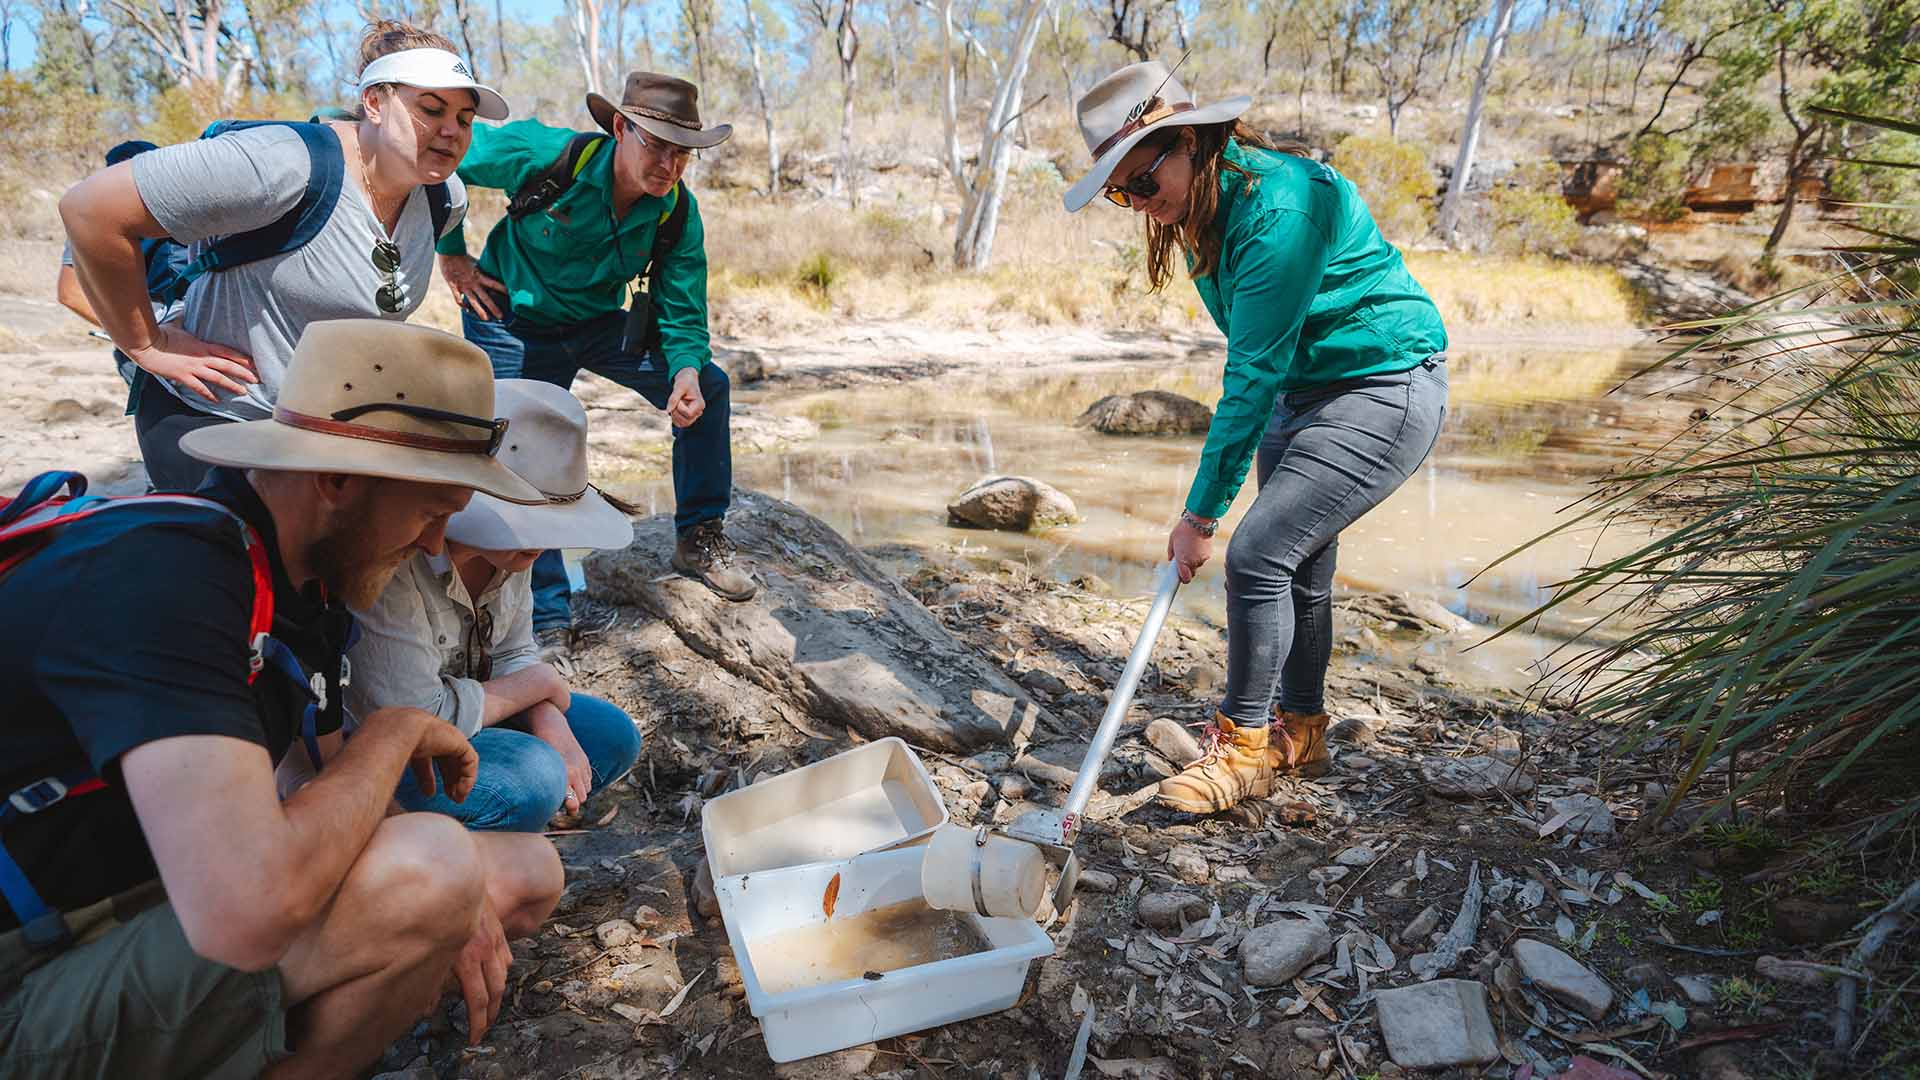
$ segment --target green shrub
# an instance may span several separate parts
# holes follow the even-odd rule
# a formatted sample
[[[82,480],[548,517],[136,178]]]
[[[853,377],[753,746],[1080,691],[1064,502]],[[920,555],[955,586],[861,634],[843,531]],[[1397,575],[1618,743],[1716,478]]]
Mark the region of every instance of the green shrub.
[[[1422,148],[1387,137],[1354,134],[1341,141],[1332,152],[1332,165],[1354,183],[1385,237],[1400,243],[1425,237],[1432,225],[1435,178]]]
[[[1691,151],[1681,140],[1665,135],[1651,133],[1634,138],[1628,149],[1627,161],[1617,187],[1618,201],[1623,211],[1662,221],[1676,220],[1687,213],[1684,197],[1691,169]]]
[[[1559,170],[1551,161],[1522,169],[1513,186],[1497,188],[1489,194],[1490,247],[1501,254],[1565,256],[1579,239],[1578,215],[1559,193]]]

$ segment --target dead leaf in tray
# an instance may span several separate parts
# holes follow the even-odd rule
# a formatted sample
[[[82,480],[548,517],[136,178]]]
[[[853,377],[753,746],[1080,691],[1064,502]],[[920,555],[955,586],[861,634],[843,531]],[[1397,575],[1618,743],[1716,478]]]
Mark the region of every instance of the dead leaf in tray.
[[[822,908],[826,918],[831,919],[836,906],[842,878],[840,873],[836,873],[828,884],[823,895]]]

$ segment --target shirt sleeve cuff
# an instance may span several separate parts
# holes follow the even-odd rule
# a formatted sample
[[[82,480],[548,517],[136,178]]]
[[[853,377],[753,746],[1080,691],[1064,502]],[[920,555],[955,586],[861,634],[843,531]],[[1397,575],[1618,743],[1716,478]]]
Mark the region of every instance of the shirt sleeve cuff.
[[[454,226],[436,242],[434,250],[439,255],[458,256],[468,254],[463,221]]]

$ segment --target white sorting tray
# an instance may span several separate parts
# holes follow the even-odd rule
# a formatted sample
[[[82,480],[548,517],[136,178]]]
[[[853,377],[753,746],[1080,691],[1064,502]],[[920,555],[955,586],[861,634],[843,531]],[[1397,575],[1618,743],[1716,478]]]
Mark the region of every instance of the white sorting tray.
[[[732,951],[741,971],[751,1012],[760,1019],[768,1052],[775,1062],[791,1061],[991,1013],[1015,1005],[1024,986],[1029,963],[1053,953],[1052,940],[1034,921],[965,915],[989,947],[984,951],[885,972],[878,979],[854,978],[769,994],[756,967],[756,943],[785,930],[824,923],[822,896],[835,874],[843,876],[834,912],[836,920],[921,896],[921,860],[925,846],[868,853],[851,859],[728,876],[717,881],[718,899]]]
[[[715,883],[727,877],[783,867],[832,861],[923,839],[949,820],[946,807],[923,764],[902,739],[890,736],[713,799],[703,807],[703,842]]]

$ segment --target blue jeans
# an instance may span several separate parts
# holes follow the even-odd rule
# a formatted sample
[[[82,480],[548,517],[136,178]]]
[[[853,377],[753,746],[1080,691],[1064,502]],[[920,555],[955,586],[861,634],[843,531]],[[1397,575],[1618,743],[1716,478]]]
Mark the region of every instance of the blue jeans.
[[[1324,685],[1332,644],[1331,595],[1339,533],[1400,487],[1432,450],[1446,414],[1447,378],[1442,355],[1404,372],[1359,378],[1285,394],[1279,399],[1256,459],[1257,496],[1232,536],[1225,560],[1228,607],[1228,667],[1225,695],[1219,710],[1238,726],[1265,727],[1276,696],[1282,710],[1311,714],[1324,710]]]
[[[464,801],[456,803],[439,790],[431,797],[422,796],[411,771],[404,773],[395,797],[406,810],[443,813],[478,831],[541,832],[563,804],[566,794],[565,763],[557,750],[528,732],[504,726],[484,728],[471,739],[480,761],[476,782]],[[635,765],[641,746],[640,732],[625,712],[608,702],[576,692],[565,715],[571,730],[591,765],[593,793],[627,773]]]
[[[532,378],[569,388],[578,372],[586,369],[639,393],[657,409],[665,409],[671,386],[664,363],[649,354],[635,355],[622,352],[620,345],[625,316],[618,313],[564,328],[532,327],[517,319],[489,320],[463,309],[463,335],[489,355],[496,378]],[[706,409],[690,427],[673,429],[672,474],[676,502],[675,529],[682,534],[696,525],[724,517],[730,502],[732,475],[730,431],[730,380],[718,365],[710,361],[699,370],[699,385]],[[569,589],[559,551],[544,553],[532,569],[536,630],[570,624]]]

